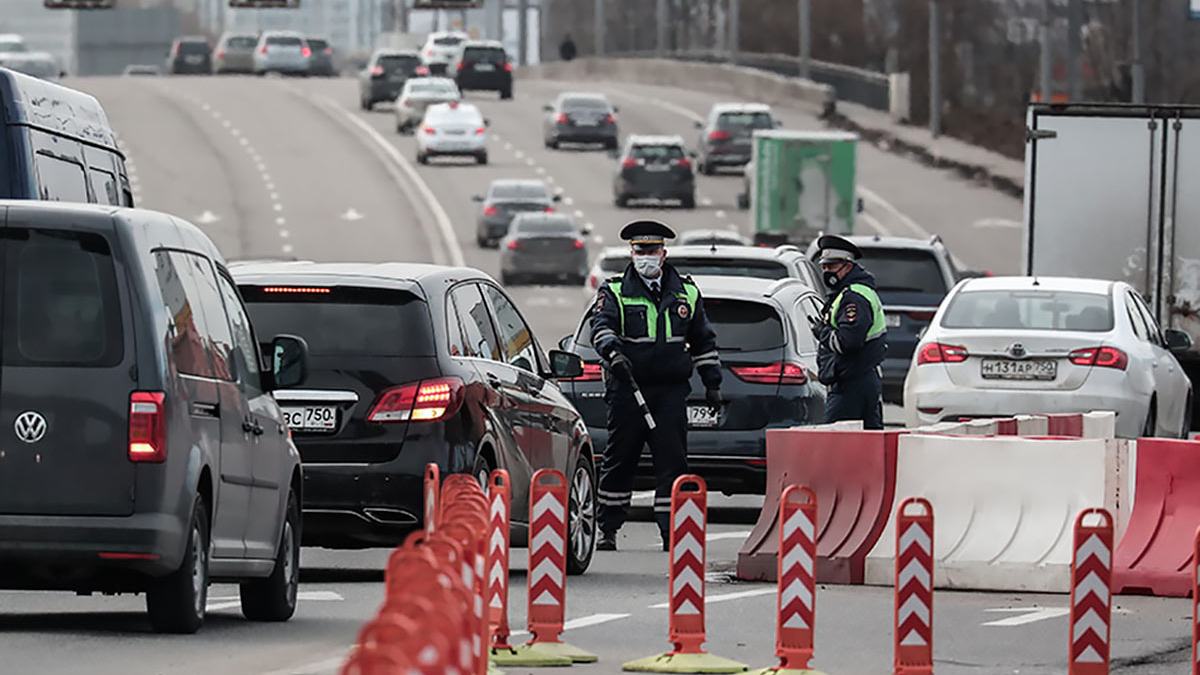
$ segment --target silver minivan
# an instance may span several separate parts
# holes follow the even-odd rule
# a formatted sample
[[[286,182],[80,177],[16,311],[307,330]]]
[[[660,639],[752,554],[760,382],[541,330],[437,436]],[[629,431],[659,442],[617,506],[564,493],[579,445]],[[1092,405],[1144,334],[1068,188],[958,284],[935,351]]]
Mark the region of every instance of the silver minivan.
[[[276,72],[284,74],[307,75],[312,54],[311,50],[302,34],[289,31],[266,31],[260,36],[254,58],[254,72],[261,76],[269,72]]]

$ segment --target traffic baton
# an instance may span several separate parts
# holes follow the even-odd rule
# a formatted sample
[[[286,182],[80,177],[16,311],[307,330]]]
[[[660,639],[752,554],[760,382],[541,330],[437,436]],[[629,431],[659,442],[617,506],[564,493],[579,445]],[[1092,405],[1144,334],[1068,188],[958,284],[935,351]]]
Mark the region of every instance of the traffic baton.
[[[436,463],[429,463],[426,467],[424,477],[424,529],[427,534],[432,534],[436,526],[438,515],[440,482],[439,469]]]
[[[1113,548],[1113,519],[1106,509],[1092,508],[1081,512],[1077,518],[1074,530],[1074,549],[1071,573],[1071,585],[1069,675],[1108,675],[1110,659],[1111,615],[1111,568]],[[1088,526],[1083,523],[1090,516],[1098,516],[1101,522],[1097,525]]]
[[[649,430],[656,429],[656,424],[654,419],[630,367],[626,365],[621,368],[624,372],[626,378],[631,386],[635,400],[639,407]]]
[[[922,498],[908,498],[901,503],[897,511],[894,620],[894,675],[933,675],[932,643],[933,639],[933,511],[930,502]],[[920,513],[910,514],[910,507],[920,507]]]
[[[669,638],[673,646],[672,651],[624,663],[622,670],[637,672],[710,673],[734,673],[749,670],[746,665],[704,652],[701,648],[706,639],[705,626],[706,521],[707,487],[702,477],[688,474],[678,477],[673,484],[671,503],[669,567]]]
[[[568,502],[568,483],[563,473],[553,469],[540,469],[533,475],[530,488],[530,529],[527,618],[529,631],[532,636],[529,642],[509,650],[493,649],[493,660],[501,666],[569,666],[573,663],[589,663],[598,661],[597,656],[561,641],[560,636],[564,625]]]

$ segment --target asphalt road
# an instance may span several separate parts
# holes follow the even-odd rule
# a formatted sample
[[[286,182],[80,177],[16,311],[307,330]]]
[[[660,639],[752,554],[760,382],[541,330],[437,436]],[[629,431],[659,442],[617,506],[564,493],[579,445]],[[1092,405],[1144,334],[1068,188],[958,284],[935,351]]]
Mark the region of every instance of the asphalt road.
[[[469,199],[500,177],[541,177],[564,191],[561,208],[596,226],[592,250],[617,243],[619,226],[638,213],[653,213],[683,230],[726,226],[746,231],[746,214],[734,208],[741,181],[735,176],[701,177],[696,210],[618,209],[610,203],[611,160],[601,151],[545,150],[540,137],[541,105],[561,91],[583,87],[574,83],[518,82],[515,101],[498,101],[494,95],[471,95],[491,120],[491,163],[481,167],[451,162],[417,166],[414,139],[396,135],[389,111],[360,112],[355,81],[200,77],[91,79],[71,83],[100,96],[127,149],[141,205],[181,215],[206,229],[229,258],[289,256],[315,260],[417,260],[471,265],[498,274],[497,253],[474,246],[476,204]],[[240,618],[234,587],[216,586],[210,593],[210,623],[195,637],[160,636],[147,632],[141,598],[0,592],[0,673],[119,675],[219,672],[231,675],[303,675],[335,673],[347,646],[382,601],[382,568],[387,551],[346,552],[304,549],[301,607],[287,624],[251,624]],[[1019,230],[1020,205],[1016,200],[869,147],[860,152],[867,227],[896,235],[941,234],[965,265],[1003,272],[1018,269]],[[567,640],[602,656],[587,672],[616,673],[623,661],[666,650],[666,565],[651,524],[639,521],[623,530],[622,552],[598,554],[591,572],[569,580]],[[1067,643],[1066,596],[940,593],[935,597],[938,673],[1063,673]],[[730,583],[728,573],[756,516],[754,500],[714,498],[709,553],[709,650],[759,667],[773,664],[774,600],[772,585]],[[818,592],[817,667],[829,673],[891,673],[891,589],[821,587]],[[1125,673],[1185,672],[1191,608],[1186,601],[1121,597],[1113,632],[1114,652]],[[691,116],[705,113],[715,97],[681,90],[590,82],[585,87],[607,92],[620,107],[623,132],[679,133],[692,140]],[[573,330],[588,296],[578,287],[529,286],[511,290],[545,347]],[[514,552],[511,622],[515,630],[524,626],[524,552]],[[787,126],[819,126],[802,111],[782,109]]]

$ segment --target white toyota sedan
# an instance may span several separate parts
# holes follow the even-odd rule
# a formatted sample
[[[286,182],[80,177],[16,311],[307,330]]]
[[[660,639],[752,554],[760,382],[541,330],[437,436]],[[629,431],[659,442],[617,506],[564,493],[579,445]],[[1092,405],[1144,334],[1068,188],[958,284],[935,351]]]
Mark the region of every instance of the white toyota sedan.
[[[416,134],[418,163],[427,164],[431,156],[473,156],[478,164],[488,164],[487,141],[487,122],[477,107],[468,103],[452,101],[447,103],[436,104],[428,107]]]
[[[1186,436],[1190,426],[1192,388],[1172,351],[1189,349],[1192,341],[1184,331],[1162,330],[1142,298],[1127,283],[1086,279],[1039,277],[992,277],[961,280],[945,299],[916,348],[905,383],[905,414],[908,427],[964,417],[1010,416],[1014,414],[1116,411],[1117,435],[1129,438],[1141,436]]]

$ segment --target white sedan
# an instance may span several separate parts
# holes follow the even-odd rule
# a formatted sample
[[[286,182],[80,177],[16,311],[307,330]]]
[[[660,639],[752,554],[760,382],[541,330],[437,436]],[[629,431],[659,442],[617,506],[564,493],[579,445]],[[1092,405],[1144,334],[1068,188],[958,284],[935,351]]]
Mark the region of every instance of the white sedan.
[[[423,119],[426,109],[432,105],[461,100],[462,95],[455,81],[449,78],[433,77],[410,78],[405,84],[393,105],[396,121],[396,129],[398,133],[409,133]]]
[[[488,164],[487,129],[488,124],[477,107],[471,104],[459,102],[450,102],[429,106],[416,134],[418,163],[427,164],[431,156],[473,156],[478,164]]]
[[[1172,352],[1190,348],[1191,340],[1185,332],[1161,329],[1141,297],[1127,283],[1086,279],[1038,277],[991,277],[962,280],[947,296],[917,346],[906,380],[904,400],[906,423],[911,427],[943,420],[1036,413],[1070,413],[1097,410],[1115,410],[1118,437],[1186,436],[1190,427],[1192,387]]]

